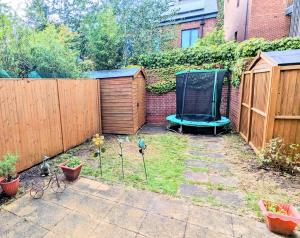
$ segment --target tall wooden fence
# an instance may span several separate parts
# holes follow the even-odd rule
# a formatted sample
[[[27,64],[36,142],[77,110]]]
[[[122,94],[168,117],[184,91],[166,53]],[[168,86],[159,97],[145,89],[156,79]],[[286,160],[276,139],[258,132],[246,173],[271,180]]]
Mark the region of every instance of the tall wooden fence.
[[[54,156],[75,146],[83,142],[97,133],[101,133],[100,99],[99,80],[81,79],[76,80],[64,79],[45,79],[29,80],[26,79],[22,80],[0,80],[0,126],[1,130],[0,135],[0,160],[5,153],[19,153],[20,159],[17,164],[17,171],[21,171],[41,162],[43,155]]]

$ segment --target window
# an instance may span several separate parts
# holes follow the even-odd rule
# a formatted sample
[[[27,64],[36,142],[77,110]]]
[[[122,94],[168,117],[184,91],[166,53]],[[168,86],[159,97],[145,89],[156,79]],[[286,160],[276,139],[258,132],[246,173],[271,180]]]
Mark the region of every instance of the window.
[[[183,48],[187,48],[191,46],[198,40],[199,36],[199,28],[194,29],[182,30],[181,35],[181,47]]]
[[[238,33],[237,30],[234,34],[234,38],[236,42],[238,39]]]

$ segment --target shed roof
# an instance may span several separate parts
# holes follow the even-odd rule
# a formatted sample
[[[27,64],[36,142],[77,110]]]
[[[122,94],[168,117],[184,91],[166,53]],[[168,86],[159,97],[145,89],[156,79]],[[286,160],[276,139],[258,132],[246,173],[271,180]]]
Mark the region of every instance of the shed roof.
[[[203,19],[212,18],[217,16],[218,10],[217,0],[187,0],[183,1],[179,1],[172,6],[170,11],[174,11],[175,9],[176,13],[175,16],[172,17],[162,22],[161,21],[161,25],[175,24],[180,23],[194,21]]]
[[[294,50],[277,51],[263,52],[259,53],[257,57],[256,57],[248,68],[249,70],[253,68],[254,66],[258,61],[261,58],[265,60],[269,63],[274,66],[278,66],[295,65],[300,64],[300,49],[298,49]]]
[[[133,77],[141,71],[142,71],[143,75],[144,73],[142,68],[128,68],[124,69],[107,70],[95,71],[90,71],[85,73],[85,77],[86,76],[90,78],[99,78],[97,79],[112,78],[129,77]]]

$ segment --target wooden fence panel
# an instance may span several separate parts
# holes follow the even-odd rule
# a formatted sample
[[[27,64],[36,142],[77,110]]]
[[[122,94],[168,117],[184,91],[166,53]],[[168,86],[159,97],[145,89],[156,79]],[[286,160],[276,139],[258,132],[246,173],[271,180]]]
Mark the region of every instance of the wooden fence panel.
[[[66,150],[83,142],[97,133],[101,133],[100,97],[99,80],[72,80],[37,79],[33,80],[0,80],[0,126],[1,130],[0,137],[0,160],[5,153],[17,153],[21,156],[17,164],[17,171],[21,171],[31,167],[41,162],[44,155],[50,156],[54,156]]]
[[[62,126],[64,151],[65,151],[83,142],[87,139],[91,137],[95,134],[101,132],[100,101],[99,97],[100,97],[98,84],[101,82],[98,80],[73,80],[69,79],[71,80],[58,81],[58,86],[60,106]]]
[[[60,123],[60,119],[57,94],[57,86],[56,81],[52,80],[0,80],[1,116],[0,120],[1,129],[1,141],[0,154],[1,156],[8,152],[20,154],[20,159],[17,164],[17,170],[21,171],[41,162],[43,155],[53,156],[63,151]]]

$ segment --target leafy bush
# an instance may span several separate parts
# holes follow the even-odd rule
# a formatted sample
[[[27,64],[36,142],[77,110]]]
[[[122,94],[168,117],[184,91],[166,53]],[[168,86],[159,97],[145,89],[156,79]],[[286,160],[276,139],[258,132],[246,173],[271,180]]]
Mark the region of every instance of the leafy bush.
[[[70,158],[66,164],[65,164],[67,167],[74,168],[80,165],[81,163],[81,159],[79,157],[73,156],[72,158],[71,156],[71,160]]]
[[[276,170],[289,172],[289,173],[293,174],[300,173],[300,145],[298,144],[284,144],[282,139],[280,138],[275,138],[270,141],[262,152],[260,156],[259,157],[262,167],[268,168],[272,168]]]
[[[9,154],[4,155],[3,159],[4,160],[0,161],[0,177],[5,177],[6,181],[9,182],[14,179],[16,171],[16,163],[19,158],[19,156],[18,155],[7,153]]]
[[[17,35],[13,33],[13,29],[9,20],[5,20],[0,25],[0,69],[12,72],[12,73],[21,77],[26,77],[30,72],[35,71],[40,74],[45,73],[50,75],[52,74],[61,75],[64,77],[78,77],[80,74],[80,65],[78,61],[79,51],[75,49],[74,42],[77,36],[75,33],[73,33],[63,26],[59,27],[55,27],[54,25],[49,25],[42,31],[33,30],[25,27],[16,27]]]

